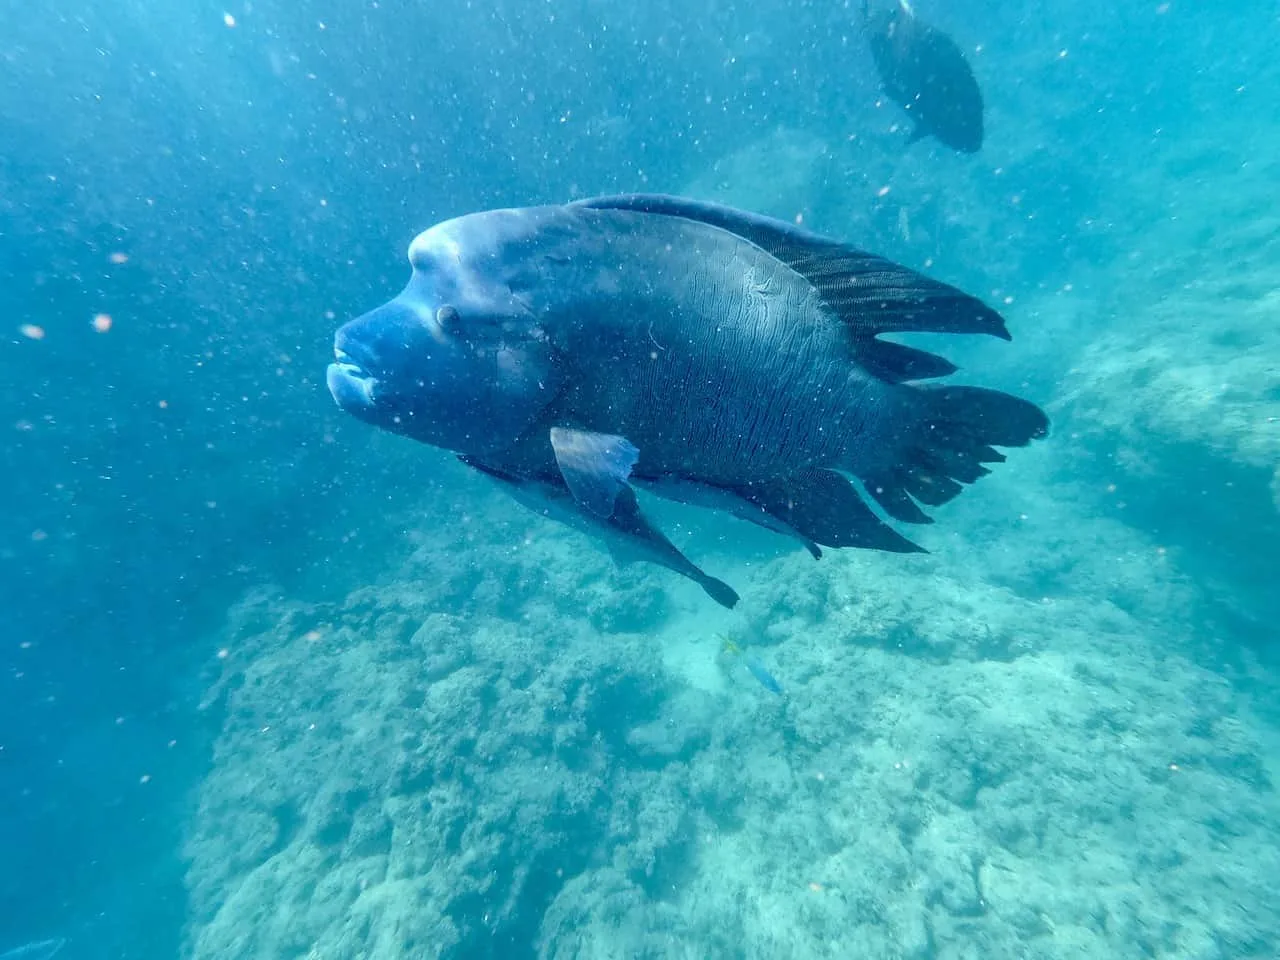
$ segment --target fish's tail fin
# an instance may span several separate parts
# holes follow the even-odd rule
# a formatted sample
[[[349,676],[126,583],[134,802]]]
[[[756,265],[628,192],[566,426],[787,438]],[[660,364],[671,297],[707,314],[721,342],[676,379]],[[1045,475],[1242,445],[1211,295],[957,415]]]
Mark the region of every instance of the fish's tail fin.
[[[1049,423],[1044,411],[1029,401],[995,390],[967,386],[903,385],[901,416],[906,420],[896,433],[896,453],[889,466],[858,473],[867,490],[891,517],[906,523],[931,523],[916,501],[929,506],[939,506],[953,499],[962,489],[990,471],[983,464],[1001,462],[1005,459],[994,447],[1021,447],[1047,434]]]

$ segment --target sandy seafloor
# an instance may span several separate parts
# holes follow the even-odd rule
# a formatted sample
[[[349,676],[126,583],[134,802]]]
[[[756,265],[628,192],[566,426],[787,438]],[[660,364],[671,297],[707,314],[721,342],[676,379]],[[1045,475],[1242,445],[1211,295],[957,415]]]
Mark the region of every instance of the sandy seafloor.
[[[913,534],[933,552],[924,557],[829,551],[821,561],[736,521],[663,506],[654,513],[694,559],[743,594],[739,610],[724,613],[683,580],[644,568],[618,569],[581,535],[534,517],[438,455],[424,452],[424,471],[454,471],[456,493],[404,518],[418,546],[410,561],[370,573],[370,586],[309,606],[265,585],[235,608],[218,637],[208,701],[224,723],[189,832],[190,953],[197,958],[555,957],[1273,958],[1280,950],[1280,682],[1269,646],[1280,488],[1280,219],[1264,168],[1234,181],[1230,195],[1203,199],[1200,218],[1167,221],[1116,268],[1131,278],[1078,302],[1051,290],[1009,311],[1026,370],[1051,353],[1062,368],[1044,402],[1056,420],[1051,440],[1020,452]],[[716,637],[731,634],[760,657],[785,689],[775,698]],[[1055,317],[1089,311],[1125,320],[1065,339]]]

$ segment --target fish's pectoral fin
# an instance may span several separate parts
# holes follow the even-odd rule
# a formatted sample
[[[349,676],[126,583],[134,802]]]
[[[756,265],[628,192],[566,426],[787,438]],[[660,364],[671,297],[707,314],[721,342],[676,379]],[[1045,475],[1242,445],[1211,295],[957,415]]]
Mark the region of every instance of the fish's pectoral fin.
[[[553,426],[550,431],[550,439],[557,464],[566,484],[576,501],[597,517],[608,519],[614,514],[619,494],[628,487],[628,477],[638,458],[639,450],[625,437]]]

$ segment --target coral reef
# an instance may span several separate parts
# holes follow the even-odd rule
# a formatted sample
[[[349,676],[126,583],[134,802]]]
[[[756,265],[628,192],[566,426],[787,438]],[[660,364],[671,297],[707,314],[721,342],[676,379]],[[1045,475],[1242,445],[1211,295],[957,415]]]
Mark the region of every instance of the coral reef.
[[[1238,205],[1192,197],[1198,216],[1169,220],[1152,191],[1132,198],[1131,273],[1081,291],[1044,283],[1010,312],[1043,335],[1003,376],[1039,389],[1056,417],[1054,441],[1016,455],[918,531],[925,557],[830,551],[821,561],[733,520],[665,506],[654,513],[694,558],[743,592],[738,611],[709,610],[695,587],[643,568],[619,569],[578,534],[535,517],[459,475],[445,475],[409,561],[384,567],[385,580],[329,605],[308,605],[264,589],[235,608],[221,637],[208,703],[223,725],[189,838],[192,960],[256,958],[888,957],[939,960],[986,957],[1265,958],[1280,939],[1280,815],[1275,665],[1221,630],[1223,614],[1256,616],[1265,589],[1247,595],[1257,538],[1275,535],[1280,476],[1274,221],[1244,214],[1274,179],[1264,170],[1238,180]],[[894,185],[868,213],[849,214],[866,198],[823,194],[858,149],[784,131],[723,161],[687,191],[885,241],[927,264],[929,245],[984,251],[1023,235],[1008,211],[952,222],[989,174],[977,171],[944,196],[903,162],[865,178]],[[741,638],[784,689],[775,697],[719,649],[719,631]],[[1053,165],[1035,152],[1011,157],[1011,176],[1051,181]],[[994,286],[1044,252],[1035,247],[996,267],[965,268]],[[1064,226],[1070,204],[1046,205],[1043,215]],[[1164,162],[1196,167],[1194,151]],[[1089,203],[1119,204],[1099,190]]]
[[[390,582],[327,607],[293,603],[266,591],[247,598],[227,625],[214,695],[227,718],[191,835],[192,957],[699,957],[1260,956],[1280,934],[1269,905],[1280,892],[1280,807],[1273,790],[1275,748],[1240,689],[1203,663],[1186,633],[1195,622],[1195,595],[1166,552],[1118,522],[1089,512],[1090,494],[1055,483],[1046,454],[985,480],[932,533],[934,555],[902,558],[840,553],[816,562],[769,541],[738,570],[746,610],[729,618],[787,690],[778,699],[723,661],[695,590],[653,574],[620,573],[575,534],[492,501],[493,526],[428,541]],[[1002,526],[963,539],[942,527],[974,528],[984,514]],[[1274,684],[1255,663],[1239,679]]]

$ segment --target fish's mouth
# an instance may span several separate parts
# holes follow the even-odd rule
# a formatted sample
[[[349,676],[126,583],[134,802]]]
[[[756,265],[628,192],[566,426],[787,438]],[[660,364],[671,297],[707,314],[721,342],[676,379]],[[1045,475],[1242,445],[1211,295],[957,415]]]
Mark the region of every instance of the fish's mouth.
[[[327,386],[337,405],[343,410],[354,413],[368,410],[374,406],[376,378],[365,369],[362,365],[341,348],[335,347],[335,361],[328,366],[326,373]]]

